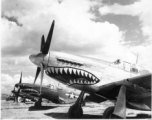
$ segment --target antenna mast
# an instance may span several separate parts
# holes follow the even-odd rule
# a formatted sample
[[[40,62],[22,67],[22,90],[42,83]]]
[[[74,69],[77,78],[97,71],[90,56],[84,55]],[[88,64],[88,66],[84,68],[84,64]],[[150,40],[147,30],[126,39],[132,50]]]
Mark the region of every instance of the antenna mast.
[[[140,52],[135,53],[131,52],[135,55],[136,55],[136,65],[138,62],[138,58],[140,54],[138,53]]]

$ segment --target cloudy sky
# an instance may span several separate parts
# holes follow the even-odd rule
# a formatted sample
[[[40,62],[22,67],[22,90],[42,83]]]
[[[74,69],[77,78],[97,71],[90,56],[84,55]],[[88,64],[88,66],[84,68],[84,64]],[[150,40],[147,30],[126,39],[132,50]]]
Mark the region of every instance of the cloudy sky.
[[[23,74],[23,82],[33,82],[36,70],[36,66],[30,62],[29,57],[30,54],[37,53],[40,51],[40,47],[41,37],[44,33],[45,37],[46,37],[50,28],[52,21],[55,20],[55,27],[50,50],[64,52],[89,56],[109,61],[113,61],[119,58],[130,62],[135,63],[137,57],[132,53],[139,53],[139,59],[138,63],[143,65],[152,72],[152,63],[151,65],[152,57],[152,1],[150,0],[14,0],[16,1],[8,0],[2,0],[1,20],[1,25],[2,27],[1,31],[2,35],[1,44],[1,77],[2,93],[9,93],[12,88],[13,90],[13,85],[19,81],[20,73],[22,70]],[[55,82],[49,78],[45,75],[44,84]],[[39,83],[39,80],[36,82]]]

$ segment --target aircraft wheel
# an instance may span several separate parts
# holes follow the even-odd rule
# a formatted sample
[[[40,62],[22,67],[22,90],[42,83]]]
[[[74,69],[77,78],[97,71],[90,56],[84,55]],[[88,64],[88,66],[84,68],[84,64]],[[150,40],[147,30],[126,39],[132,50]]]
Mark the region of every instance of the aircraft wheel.
[[[109,107],[104,111],[103,116],[104,119],[107,119],[112,117],[112,113],[114,112],[114,106],[110,106],[112,107]]]
[[[83,114],[83,110],[82,107],[79,107],[79,110],[76,105],[72,105],[69,109],[68,114],[70,118],[81,118]]]
[[[18,97],[17,100],[20,104],[23,100],[23,98],[22,97]]]

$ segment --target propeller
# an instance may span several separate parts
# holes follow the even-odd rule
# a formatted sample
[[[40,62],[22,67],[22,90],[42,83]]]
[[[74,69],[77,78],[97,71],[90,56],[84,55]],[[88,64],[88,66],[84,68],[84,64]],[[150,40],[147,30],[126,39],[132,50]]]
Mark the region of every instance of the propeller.
[[[17,92],[16,89],[15,90],[17,83],[14,87],[14,90],[12,91],[15,97],[14,101],[17,102],[18,102],[18,98],[20,90],[20,88],[17,89]],[[18,84],[21,84],[22,82],[22,73],[21,71],[20,79]],[[19,87],[19,86],[18,85],[18,87]],[[14,94],[14,92],[15,92],[15,93]]]
[[[41,50],[40,51],[42,52],[45,42],[45,39],[44,34],[41,39]]]
[[[19,83],[22,83],[22,73],[21,71],[20,79]]]
[[[41,41],[40,49],[40,53],[39,53],[36,55],[30,55],[29,58],[32,62],[38,66],[37,68],[35,77],[33,85],[34,85],[37,79],[37,76],[38,78],[40,71],[41,73],[41,79],[40,92],[41,95],[41,92],[43,79],[44,73],[45,64],[44,66],[43,61],[46,55],[48,54],[50,46],[53,33],[55,23],[54,19],[53,21],[47,37],[46,42],[45,41],[44,35],[42,36]]]

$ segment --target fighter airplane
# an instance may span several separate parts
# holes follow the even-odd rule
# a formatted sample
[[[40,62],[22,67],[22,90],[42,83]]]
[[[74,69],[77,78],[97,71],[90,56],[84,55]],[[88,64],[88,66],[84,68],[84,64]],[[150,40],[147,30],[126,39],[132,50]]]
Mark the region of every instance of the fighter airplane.
[[[44,98],[49,101],[52,101],[54,103],[59,103],[63,104],[68,103],[72,103],[76,101],[78,96],[79,96],[80,92],[81,91],[70,88],[65,88],[61,85],[58,84],[58,86],[52,85],[54,84],[50,84],[48,85],[44,85],[43,84],[41,93],[42,98]],[[34,84],[28,83],[22,83],[22,72],[21,74],[19,83],[15,84],[14,88],[15,89],[11,92],[14,93],[16,103],[17,102],[26,101],[24,100],[28,99],[32,101],[36,102],[35,105],[35,107],[40,107],[41,105],[42,104],[38,105],[36,101],[38,101],[40,90],[40,85],[36,84],[32,85]]]
[[[47,75],[64,84],[71,87],[81,90],[81,92],[77,100],[74,105],[69,108],[68,114],[70,118],[81,118],[83,114],[83,110],[81,105],[83,101],[84,93],[90,94],[90,96],[94,96],[92,100],[94,101],[98,101],[97,97],[100,98],[100,102],[108,100],[114,101],[115,105],[107,108],[103,114],[103,118],[111,118],[113,117],[126,118],[126,108],[130,108],[140,110],[151,110],[151,78],[152,74],[142,66],[137,65],[139,64],[134,64],[124,61],[117,60],[113,62],[109,62],[97,59],[77,55],[73,55],[65,53],[51,51],[49,52],[50,43],[52,38],[55,21],[53,20],[50,30],[47,37],[46,42],[45,41],[44,36],[42,36],[40,53],[31,55],[30,54],[29,59],[37,66],[37,70],[35,80],[41,71],[41,86],[43,80],[44,70]],[[40,92],[41,94],[41,87]]]

